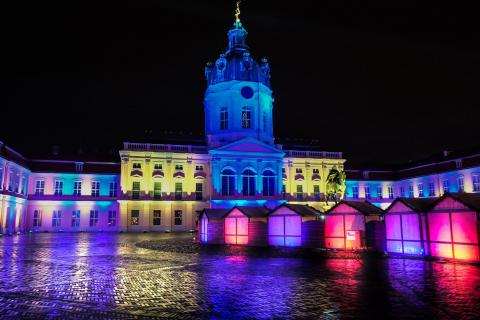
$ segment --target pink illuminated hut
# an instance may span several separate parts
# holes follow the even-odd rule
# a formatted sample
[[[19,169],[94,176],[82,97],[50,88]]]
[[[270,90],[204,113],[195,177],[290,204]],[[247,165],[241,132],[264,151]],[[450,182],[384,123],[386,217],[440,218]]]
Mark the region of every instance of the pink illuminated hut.
[[[200,217],[200,224],[199,228],[200,240],[202,243],[215,244],[224,244],[224,218],[230,210],[228,209],[206,208],[208,209],[204,209]]]
[[[239,245],[262,246],[267,245],[267,216],[269,211],[266,207],[252,206],[236,206],[229,211],[224,218],[225,244]]]
[[[323,245],[323,221],[319,219],[322,213],[314,208],[307,205],[291,204],[283,204],[272,210],[268,217],[268,241],[269,245],[278,246],[297,247],[302,246],[315,247],[319,247]]]
[[[387,209],[384,217],[386,233],[386,252],[393,254],[419,256],[429,255],[427,242],[426,225],[426,214],[431,208],[434,203],[439,198],[397,198]]]
[[[473,261],[480,261],[479,250],[480,227],[479,223],[480,201],[480,195],[476,194],[462,193],[447,193],[439,199],[428,213],[427,218],[428,241],[431,257]]]
[[[384,233],[383,225],[380,220],[383,210],[368,202],[354,201],[341,201],[329,210],[325,216],[325,248],[347,250],[370,248],[382,250],[384,239],[383,231]]]

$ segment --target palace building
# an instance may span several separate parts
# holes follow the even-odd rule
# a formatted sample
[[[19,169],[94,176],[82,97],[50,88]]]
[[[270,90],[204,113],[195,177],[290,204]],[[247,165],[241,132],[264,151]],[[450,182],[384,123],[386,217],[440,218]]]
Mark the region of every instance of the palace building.
[[[267,59],[255,60],[247,44],[247,32],[238,17],[228,32],[228,47],[214,63],[207,63],[205,70],[207,85],[204,98],[205,126],[205,140],[188,143],[166,144],[129,141],[124,143],[117,162],[109,162],[62,159],[61,155],[43,159],[29,159],[0,142],[0,229],[2,233],[57,231],[190,231],[196,229],[200,212],[207,208],[231,208],[235,206],[257,206],[272,209],[284,203],[308,205],[320,211],[328,209],[341,199],[367,201],[385,209],[397,197],[437,197],[448,191],[480,192],[480,154],[447,154],[437,159],[390,170],[382,170],[363,168],[349,168],[341,152],[326,152],[318,148],[283,145],[277,143],[273,134],[273,120],[274,100],[270,82],[270,67]]]

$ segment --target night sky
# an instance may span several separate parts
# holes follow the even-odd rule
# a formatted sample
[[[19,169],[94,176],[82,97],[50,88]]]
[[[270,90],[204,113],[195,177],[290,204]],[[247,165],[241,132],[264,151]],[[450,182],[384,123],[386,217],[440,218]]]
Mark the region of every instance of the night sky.
[[[357,2],[356,7],[349,7],[340,1],[246,1],[242,3],[242,22],[249,33],[248,42],[257,61],[264,56],[270,60],[274,98],[274,129],[276,138],[305,139],[294,143],[306,143],[311,139],[327,151],[344,151],[347,158],[353,161],[400,163],[446,149],[458,149],[480,145],[479,118],[476,111],[480,106],[479,82],[480,60],[479,35],[474,30],[478,19],[473,8],[418,8],[405,2],[394,2],[403,7],[385,6],[384,1]],[[93,153],[108,154],[116,161],[121,142],[150,139],[154,142],[166,131],[202,135],[204,127],[202,98],[205,89],[204,68],[206,61],[214,61],[226,46],[226,33],[233,23],[235,1],[146,1],[137,0],[124,2],[82,1],[34,5],[16,2],[16,7],[4,8],[2,41],[4,89],[0,115],[0,139],[28,156],[37,157],[51,150],[52,145],[59,145],[61,151],[81,148]]]

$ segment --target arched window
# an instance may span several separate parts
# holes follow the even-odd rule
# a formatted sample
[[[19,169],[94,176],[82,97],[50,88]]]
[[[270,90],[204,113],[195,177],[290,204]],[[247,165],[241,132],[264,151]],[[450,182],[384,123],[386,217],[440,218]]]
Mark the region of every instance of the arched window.
[[[233,170],[229,169],[224,169],[221,173],[221,177],[222,183],[221,188],[221,192],[223,196],[230,196],[234,195],[235,185],[235,173]]]
[[[242,109],[242,128],[251,128],[251,108],[247,106],[244,106]]]
[[[242,191],[244,196],[254,196],[255,194],[255,179],[256,175],[251,169],[247,169],[243,171],[242,176]]]
[[[228,129],[228,112],[226,107],[222,107],[220,110],[220,128],[221,130],[225,130]]]
[[[263,172],[262,183],[262,188],[263,196],[274,196],[275,190],[275,173],[270,170],[266,170]]]

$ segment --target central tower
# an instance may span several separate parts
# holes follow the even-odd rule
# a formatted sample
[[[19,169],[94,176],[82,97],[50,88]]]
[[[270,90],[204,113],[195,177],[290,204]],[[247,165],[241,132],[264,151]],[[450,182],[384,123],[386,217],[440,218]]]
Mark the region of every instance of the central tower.
[[[270,145],[274,144],[272,115],[273,103],[272,92],[270,88],[270,70],[268,62],[264,57],[259,64],[251,57],[249,48],[246,43],[247,32],[239,18],[240,11],[237,6],[236,19],[232,27],[228,32],[228,48],[214,63],[207,63],[205,74],[208,86],[205,93],[204,103],[205,117],[205,130],[209,147],[214,148],[248,137],[253,138]]]

